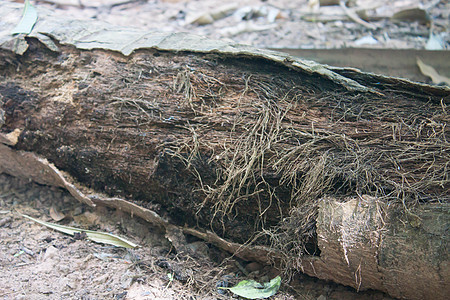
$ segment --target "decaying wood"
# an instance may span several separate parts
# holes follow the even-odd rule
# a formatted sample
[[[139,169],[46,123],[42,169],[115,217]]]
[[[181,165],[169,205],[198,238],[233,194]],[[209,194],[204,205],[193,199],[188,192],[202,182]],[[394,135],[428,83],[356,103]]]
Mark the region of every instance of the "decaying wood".
[[[41,16],[29,37],[0,36],[0,111],[4,118],[0,131],[0,171],[68,189],[79,200],[89,205],[106,205],[127,211],[167,230],[168,237],[183,232],[205,240],[235,254],[242,259],[266,262],[273,260],[315,276],[362,289],[378,289],[400,298],[443,298],[448,292],[448,238],[444,229],[448,226],[449,177],[447,168],[450,158],[448,115],[449,89],[413,83],[405,80],[363,73],[353,69],[331,68],[278,53],[203,39],[185,34],[151,34],[96,25],[95,31],[83,22],[51,20]],[[9,13],[20,14],[20,10],[8,5]],[[251,240],[254,245],[247,247],[240,246]]]
[[[310,264],[303,264],[305,273],[325,279],[330,279],[357,288],[368,288],[382,290],[394,297],[405,299],[445,299],[449,291],[449,284],[447,279],[450,274],[447,250],[446,229],[450,208],[448,204],[426,204],[405,214],[398,208],[386,207],[384,203],[380,203],[376,198],[364,197],[360,199],[352,199],[344,203],[339,202],[331,198],[321,199],[317,226],[318,242],[319,247],[322,251],[320,257]]]
[[[395,297],[409,299],[444,299],[448,293],[448,283],[446,279],[449,275],[447,241],[442,239],[446,234],[446,228],[450,207],[446,205],[427,205],[414,210],[410,215],[404,215],[398,208],[389,209],[375,198],[365,197],[361,199],[352,199],[344,203],[331,198],[321,199],[317,227],[320,256],[305,256],[298,259],[298,268],[309,275],[351,286],[360,289],[376,289],[384,291]],[[267,247],[242,245],[228,241],[209,231],[204,231],[186,227],[178,227],[165,220],[152,211],[120,198],[110,198],[86,189],[82,192],[72,182],[70,176],[59,171],[45,160],[31,153],[20,151],[15,151],[0,143],[0,171],[48,185],[64,187],[76,198],[90,205],[103,205],[116,208],[141,218],[155,225],[180,231],[200,238],[247,261],[257,261],[266,264],[281,258],[281,254]],[[444,257],[432,257],[437,255]]]

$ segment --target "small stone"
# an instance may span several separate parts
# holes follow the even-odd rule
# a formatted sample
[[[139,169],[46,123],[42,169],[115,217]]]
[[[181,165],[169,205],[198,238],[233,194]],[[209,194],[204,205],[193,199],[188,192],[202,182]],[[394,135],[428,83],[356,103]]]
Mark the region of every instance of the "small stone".
[[[46,260],[52,259],[56,256],[58,255],[59,250],[56,248],[52,246],[51,246],[47,248],[43,257],[43,261],[48,261]]]

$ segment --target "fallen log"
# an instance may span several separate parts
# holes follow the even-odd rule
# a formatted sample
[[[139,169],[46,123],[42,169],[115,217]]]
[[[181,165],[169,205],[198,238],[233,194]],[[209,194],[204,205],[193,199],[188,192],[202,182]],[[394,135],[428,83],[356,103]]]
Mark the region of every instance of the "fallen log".
[[[178,230],[203,239],[245,259],[266,262],[273,260],[280,265],[360,289],[379,289],[395,297],[413,299],[443,299],[449,291],[448,241],[449,197],[450,184],[447,167],[450,160],[448,118],[449,89],[410,82],[406,80],[364,73],[348,68],[332,68],[279,53],[182,34],[148,33],[96,23],[53,19],[41,10],[39,20],[28,37],[0,34],[0,152],[0,172],[66,188],[78,199],[89,205],[107,205],[128,211],[166,229],[169,235]],[[19,5],[3,4],[1,14],[20,16]],[[251,240],[253,246],[240,247]]]

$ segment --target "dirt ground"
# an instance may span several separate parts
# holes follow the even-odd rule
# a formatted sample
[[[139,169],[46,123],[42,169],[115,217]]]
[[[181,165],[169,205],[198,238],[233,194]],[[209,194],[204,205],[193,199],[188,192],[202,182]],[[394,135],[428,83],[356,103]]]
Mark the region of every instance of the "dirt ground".
[[[230,299],[232,294],[220,294],[216,286],[233,285],[242,279],[253,278],[259,281],[268,281],[279,273],[275,268],[237,260],[210,245],[192,238],[189,245],[197,255],[193,257],[177,255],[162,232],[139,219],[105,207],[90,208],[76,201],[64,190],[39,185],[0,173],[0,298],[5,299]],[[320,8],[307,4],[315,2],[306,0],[290,1],[286,0],[272,1],[244,0],[240,1],[200,0],[131,1],[115,0],[40,0],[34,2],[36,6],[49,8],[62,18],[94,19],[103,20],[116,25],[136,27],[167,32],[186,31],[215,38],[224,38],[261,47],[282,48],[333,48],[347,46],[386,48],[408,48],[423,49],[427,44],[431,30],[439,36],[444,48],[449,45],[448,25],[450,5],[447,1],[377,1],[377,8],[369,12],[380,19],[369,23],[376,28],[371,29],[352,20],[337,6]],[[291,282],[283,284],[281,289],[273,299],[391,299],[380,292],[360,292],[335,284],[296,274]],[[19,212],[43,220],[53,222],[56,215],[64,214],[60,224],[110,232],[126,238],[140,245],[137,249],[128,250],[94,243],[81,237],[74,238],[51,230],[22,217]],[[388,16],[401,9],[421,6],[429,12],[428,22],[421,22],[419,18],[405,22],[393,22]],[[241,15],[233,14],[214,20],[214,12],[225,4],[235,11],[242,10]],[[200,25],[195,22],[202,15],[208,24]],[[356,1],[361,5],[369,5],[371,1]],[[328,21],[316,21],[326,17]]]
[[[25,181],[5,174],[0,174],[0,295],[0,299],[228,299],[233,296],[228,293],[221,295],[216,286],[230,286],[244,279],[251,278],[261,281],[267,281],[278,274],[277,270],[269,266],[261,266],[256,263],[240,261],[210,245],[192,238],[188,246],[193,249],[197,257],[181,256],[176,254],[162,232],[139,219],[110,208],[100,207],[93,209],[80,203],[64,190]],[[290,283],[282,285],[281,290],[271,299],[356,299],[379,300],[391,298],[379,292],[357,292],[349,288],[302,275],[297,273]],[[135,249],[127,249],[94,243],[81,237],[73,237],[54,231],[21,216],[20,213],[45,221],[56,223],[55,217],[66,216],[59,224],[112,233],[123,237],[141,246]]]
[[[239,43],[250,44],[258,47],[275,48],[330,48],[353,47],[404,49],[424,49],[432,32],[443,48],[448,48],[450,40],[448,31],[449,25],[450,5],[448,1],[430,0],[375,1],[369,0],[348,0],[350,9],[369,21],[363,25],[349,18],[350,14],[337,5],[319,7],[317,3],[339,3],[338,0],[255,0],[228,1],[214,0],[36,0],[36,4],[53,10],[58,16],[82,19],[93,19],[105,21],[115,25],[165,32],[188,32],[216,39],[229,39]],[[401,14],[393,18],[395,13]]]

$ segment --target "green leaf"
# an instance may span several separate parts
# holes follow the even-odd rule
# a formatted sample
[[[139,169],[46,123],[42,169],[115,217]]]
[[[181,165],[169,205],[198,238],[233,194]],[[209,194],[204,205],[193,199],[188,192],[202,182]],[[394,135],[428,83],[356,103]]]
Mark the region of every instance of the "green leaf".
[[[117,247],[134,248],[139,246],[118,236],[112,234],[94,231],[88,230],[51,223],[38,220],[23,214],[21,215],[35,222],[58,231],[68,234],[73,236],[76,233],[82,232],[86,233],[87,238],[95,242],[117,246]]]
[[[239,296],[249,299],[262,299],[267,298],[275,294],[278,290],[281,284],[281,277],[277,276],[268,283],[261,284],[253,280],[244,280],[238,283],[236,286],[229,288],[219,287],[222,289],[227,289]]]
[[[11,34],[29,34],[32,30],[37,20],[37,12],[33,5],[31,4],[29,0],[26,0],[23,14],[22,18],[15,28],[12,30]]]

